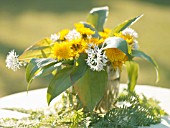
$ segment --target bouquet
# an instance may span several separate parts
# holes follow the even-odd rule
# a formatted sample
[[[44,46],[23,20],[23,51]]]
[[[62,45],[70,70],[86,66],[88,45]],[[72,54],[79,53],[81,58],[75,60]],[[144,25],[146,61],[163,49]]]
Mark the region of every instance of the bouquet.
[[[112,96],[119,93],[117,93],[119,89],[115,90],[119,83],[121,71],[123,65],[127,69],[128,83],[128,91],[133,92],[137,82],[138,72],[139,67],[134,58],[138,57],[146,60],[153,64],[156,70],[157,74],[157,81],[159,80],[159,76],[158,67],[155,61],[149,56],[139,49],[138,42],[137,40],[138,36],[137,32],[130,27],[144,15],[138,16],[130,19],[110,29],[108,28],[104,28],[104,25],[107,19],[109,10],[108,7],[101,7],[97,8],[93,8],[88,15],[86,21],[76,23],[73,29],[64,29],[45,38],[37,42],[31,46],[26,49],[21,55],[17,55],[13,49],[7,56],[6,61],[6,66],[10,69],[15,71],[21,67],[19,66],[26,66],[26,79],[28,83],[28,88],[33,80],[37,78],[52,74],[52,78],[49,83],[47,93],[47,99],[48,105],[56,97],[71,87],[72,87],[74,92],[77,96],[81,105],[81,107],[88,111],[92,111],[96,108],[107,104],[111,106],[115,97]]]

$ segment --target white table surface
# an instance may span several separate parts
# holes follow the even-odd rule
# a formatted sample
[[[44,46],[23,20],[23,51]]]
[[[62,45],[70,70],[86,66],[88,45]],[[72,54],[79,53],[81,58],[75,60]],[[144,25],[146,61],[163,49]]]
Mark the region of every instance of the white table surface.
[[[0,98],[0,118],[7,118],[5,117],[13,118],[17,118],[19,119],[26,116],[30,116],[29,115],[21,113],[8,110],[4,110],[3,108],[15,108],[34,109],[44,108],[48,107],[46,100],[46,96],[47,88],[43,88],[43,89],[32,90],[27,93],[27,91],[14,94]],[[170,89],[168,89],[157,87],[150,86],[144,85],[137,85],[135,89],[138,94],[143,93],[146,97],[150,98],[151,97],[161,102],[160,103],[159,105],[170,115]],[[168,115],[167,117],[163,117],[162,120],[161,124],[156,125],[144,128],[170,128],[170,118]],[[52,101],[51,104],[52,105],[59,99],[61,98],[59,97],[58,97]],[[124,84],[120,84],[121,88],[123,88],[127,86]]]

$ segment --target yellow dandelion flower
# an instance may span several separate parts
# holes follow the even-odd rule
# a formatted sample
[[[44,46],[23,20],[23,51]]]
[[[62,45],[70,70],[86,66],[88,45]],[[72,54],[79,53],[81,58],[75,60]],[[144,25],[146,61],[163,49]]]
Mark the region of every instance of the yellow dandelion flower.
[[[65,30],[61,30],[60,33],[60,40],[64,40],[66,35],[70,32],[69,31],[68,29],[63,29]]]
[[[91,35],[95,34],[95,31],[94,31],[89,28],[84,27],[84,25],[80,23],[76,24],[75,23],[76,30],[83,35]]]
[[[55,44],[52,49],[52,53],[53,53],[56,59],[58,59],[58,61],[63,60],[61,59],[66,59],[67,60],[72,58],[73,54],[70,43],[68,42],[63,42],[61,43],[55,43]]]
[[[71,46],[72,51],[73,49],[73,55],[74,57],[78,57],[80,53],[83,53],[87,47],[87,43],[82,39],[76,39],[78,40],[73,40],[69,43],[73,44]]]
[[[90,43],[98,45],[102,44],[104,41],[104,39],[103,38],[99,39],[100,38],[90,38],[88,43]]]
[[[104,32],[108,34],[112,31],[108,28],[104,28]]]
[[[120,50],[116,48],[109,48],[104,51],[106,51],[106,55],[108,59],[108,61],[109,59],[112,64],[114,68],[114,69],[119,68],[121,71],[122,67],[122,66],[125,62],[126,60],[127,62],[128,58],[125,53],[124,53]]]
[[[81,41],[81,45],[82,49],[81,47],[83,53],[84,51],[85,53],[85,49],[87,49],[88,47],[88,46],[87,42],[83,39]]]
[[[92,35],[96,32],[93,31],[89,28],[77,28],[77,31],[84,35]]]
[[[134,39],[132,36],[128,35],[121,34],[123,33],[121,32],[117,34],[114,35],[116,36],[124,39],[124,41],[125,39],[128,44],[132,44]]]
[[[85,26],[81,23],[78,23],[74,24],[75,28],[83,28]]]
[[[104,39],[108,38],[109,37],[109,33],[112,31],[109,29],[105,28],[103,32],[99,32],[99,35]]]

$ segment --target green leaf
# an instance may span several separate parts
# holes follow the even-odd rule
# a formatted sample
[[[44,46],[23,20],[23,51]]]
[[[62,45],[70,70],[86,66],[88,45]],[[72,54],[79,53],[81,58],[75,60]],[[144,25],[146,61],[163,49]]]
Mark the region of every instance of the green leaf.
[[[38,74],[35,76],[35,78],[47,76],[47,75],[52,74],[53,71],[56,70],[58,71],[62,69],[61,68],[62,63],[60,62],[58,63],[52,63],[46,66],[42,67]]]
[[[149,56],[143,52],[138,50],[132,50],[132,56],[134,57],[138,57],[142,58],[146,60],[152,64],[154,65],[156,72],[156,77],[157,75],[156,82],[158,82],[160,78],[159,69],[158,65],[157,64],[154,59]]]
[[[122,31],[131,25],[132,25],[144,15],[140,15],[140,16],[135,17],[131,19],[125,21],[114,28],[109,35],[112,36],[114,36],[115,33],[118,33]]]
[[[19,61],[20,60],[28,62],[33,58],[46,58],[50,56],[51,54],[51,50],[50,43],[51,41],[47,38],[44,39],[39,41],[25,50],[19,57]]]
[[[41,70],[41,68],[42,68],[49,65],[51,66],[51,64],[55,64],[58,62],[56,60],[49,58],[40,58],[42,59],[33,58],[33,60],[32,58],[30,62],[27,66],[26,71],[26,78],[27,82],[29,82],[39,73],[37,72]]]
[[[53,63],[57,63],[57,60],[56,60],[52,58],[36,58],[35,61],[36,62],[38,67],[41,68],[49,65]]]
[[[91,112],[98,103],[104,95],[106,89],[108,77],[107,78],[107,73],[106,71],[102,71],[98,72],[97,71],[93,71],[89,68],[88,68],[84,76],[79,79],[74,85],[75,91],[77,92],[81,102],[82,102],[83,106],[89,110]]]
[[[139,66],[136,62],[132,61],[126,61],[125,65],[126,63],[126,68],[128,76],[128,90],[132,92],[132,90],[133,92],[137,83],[138,76],[138,72]]]
[[[54,77],[50,83],[49,88],[48,86],[48,90],[47,99],[48,103],[50,103],[52,100],[53,99],[67,89],[71,86],[79,79],[84,75],[87,69],[87,65],[85,60],[87,57],[87,55],[85,54],[81,54],[78,59],[77,62],[74,63],[73,67],[71,66],[70,68],[66,68],[59,71],[57,73]]]
[[[71,86],[72,86],[73,83],[70,78],[70,74],[72,70],[72,66],[70,66],[58,71],[51,81],[48,87],[47,94],[47,101],[49,105],[50,103],[53,99],[59,95]]]
[[[33,58],[27,66],[26,69],[26,79],[28,83],[27,87],[27,91],[28,91],[31,83],[34,78],[38,72],[39,68],[37,65],[36,61],[35,60],[37,59]]]
[[[128,56],[129,56],[128,50],[128,46],[126,41],[123,39],[119,37],[110,37],[108,38],[103,42],[107,45],[103,48],[105,49],[110,48],[117,48],[123,52]]]
[[[94,25],[97,30],[99,31],[103,31],[103,27],[108,15],[108,7],[107,6],[105,7],[93,8],[90,12],[87,18],[87,22],[88,22],[93,25]]]
[[[72,81],[75,82],[76,81],[83,76],[87,69],[87,65],[85,59],[87,58],[87,54],[81,54],[77,61],[78,62],[75,62],[73,69],[70,75]]]
[[[32,80],[36,78],[37,77],[39,77],[41,73],[41,76],[45,74],[46,72],[46,75],[48,70],[49,73],[49,69],[47,70],[47,67],[50,66],[52,67],[50,69],[51,73],[55,68],[56,70],[56,66],[52,66],[53,65],[57,63],[56,60],[49,58],[45,58],[39,59],[33,58],[29,63],[26,68],[26,79],[28,83],[27,89],[28,89],[30,84],[31,84]],[[45,66],[45,68],[42,72],[42,67],[43,69]]]
[[[26,69],[26,79],[28,83],[29,83],[36,74],[36,73],[39,69],[38,65],[37,67],[37,63],[36,60],[38,60],[34,58],[33,59],[32,58],[30,62],[27,66]]]

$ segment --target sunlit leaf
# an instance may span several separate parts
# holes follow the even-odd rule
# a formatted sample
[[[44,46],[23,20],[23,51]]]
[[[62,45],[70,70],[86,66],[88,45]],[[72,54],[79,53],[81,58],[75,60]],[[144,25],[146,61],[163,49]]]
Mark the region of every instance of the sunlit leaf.
[[[125,21],[114,28],[109,35],[112,36],[114,36],[115,33],[118,33],[122,31],[128,27],[132,25],[144,15],[140,15],[140,16],[135,17],[131,19]]]
[[[43,39],[39,41],[25,50],[19,57],[19,61],[20,60],[28,62],[33,58],[46,58],[50,56],[51,54],[51,52],[50,41],[51,43],[50,39],[46,38],[44,39]]]
[[[139,66],[136,62],[132,61],[126,61],[125,65],[126,63],[126,67],[128,78],[128,90],[132,92],[132,90],[133,92],[137,83],[138,75],[138,73]]]
[[[159,69],[158,65],[157,64],[154,59],[149,56],[143,52],[138,50],[132,50],[132,56],[137,57],[138,57],[142,58],[146,60],[152,64],[154,65],[156,71],[156,75],[157,77],[156,82],[158,82],[160,78]]]
[[[57,70],[58,71],[62,69],[61,67],[62,63],[60,62],[58,63],[52,63],[48,65],[41,68],[41,69],[35,77],[36,78],[43,77],[53,73],[54,70]]]
[[[30,64],[29,62],[26,68],[26,78],[27,82],[30,82],[31,78],[32,80],[33,78],[37,73],[37,71],[46,66],[53,64],[55,64],[57,61],[53,59],[49,58],[40,58],[42,59],[33,58],[32,60],[31,58]]]
[[[72,65],[71,67],[67,67],[57,72],[54,77],[51,81],[48,87],[47,96],[47,101],[49,105],[50,103],[53,99],[59,95],[71,86],[72,86],[73,82],[71,81],[70,74],[72,70]]]
[[[81,54],[77,61],[75,63],[72,71],[70,75],[72,81],[75,82],[76,81],[83,76],[87,69],[87,65],[85,59],[87,58],[87,54]]]
[[[38,65],[37,67],[36,59],[34,58],[32,59],[31,59],[30,63],[27,65],[26,70],[26,79],[28,83],[30,82],[35,75],[36,73],[39,69]]]
[[[103,31],[103,28],[104,24],[106,21],[108,14],[108,10],[109,10],[107,6],[105,7],[93,8],[90,12],[87,18],[87,22],[88,22],[93,25],[95,26],[95,28],[99,31]]]
[[[81,54],[78,59],[77,62],[73,63],[75,64],[69,68],[70,67],[68,67],[57,72],[57,73],[54,77],[50,83],[49,88],[48,86],[48,90],[47,99],[48,103],[50,103],[52,100],[53,99],[67,89],[71,86],[79,79],[84,75],[87,69],[87,65],[85,61],[85,60],[87,57],[87,55],[85,54]]]
[[[80,100],[85,108],[86,108],[90,111],[92,111],[94,108],[96,106],[103,96],[106,89],[107,83],[107,72],[105,71],[99,71],[101,72],[94,71],[89,68],[88,68],[84,76],[79,79],[74,85],[74,87],[79,96]]]
[[[50,67],[51,71],[50,69],[51,73],[56,67],[52,68],[55,63],[56,65],[56,60],[49,58],[45,58],[39,59],[33,58],[28,64],[26,68],[26,79],[28,83],[28,85],[27,89],[28,89],[30,84],[31,84],[32,80],[41,75],[45,73],[47,74],[47,70],[47,66],[52,66]],[[41,70],[43,69],[43,68],[46,70],[46,71],[46,72]],[[44,68],[44,67],[46,67],[46,68]],[[48,71],[49,73],[49,70]]]

